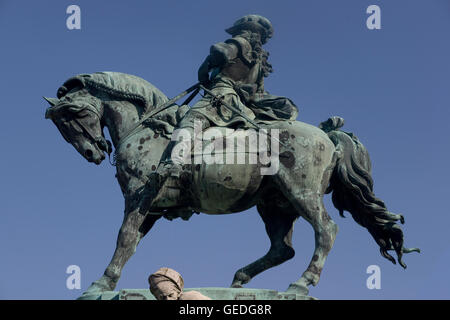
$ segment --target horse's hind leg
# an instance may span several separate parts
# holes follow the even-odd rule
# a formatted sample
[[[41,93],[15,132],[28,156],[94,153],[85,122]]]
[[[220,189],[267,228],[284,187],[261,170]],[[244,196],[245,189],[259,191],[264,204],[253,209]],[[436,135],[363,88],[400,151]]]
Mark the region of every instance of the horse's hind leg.
[[[103,276],[98,280],[92,283],[91,285],[85,293],[114,290],[121,274],[121,272],[125,264],[135,252],[137,246],[140,241],[147,233],[161,216],[157,215],[144,215],[139,213],[139,209],[135,209],[126,214],[118,235],[115,251],[111,261],[105,271]]]
[[[297,179],[295,174],[283,174],[278,181],[280,188],[299,214],[312,225],[315,233],[315,249],[312,258],[308,267],[299,280],[291,284],[287,291],[303,295],[308,295],[310,285],[316,286],[318,282],[326,259],[332,247],[339,227],[332,221],[325,208],[323,202],[323,186],[318,185],[314,186],[314,183],[310,183],[310,188],[305,187],[304,182],[297,183],[298,188],[289,188],[288,186],[295,185],[293,179]]]
[[[327,189],[336,159],[334,146],[329,139],[311,134],[305,131],[305,135],[310,138],[304,140],[309,143],[294,143],[296,152],[286,151],[280,154],[280,166],[273,180],[277,185],[279,189],[295,209],[297,213],[312,225],[315,235],[315,248],[311,261],[299,280],[291,284],[288,289],[289,292],[306,295],[309,291],[308,286],[317,284],[327,256],[333,245],[338,229],[337,225],[330,218],[323,204],[323,195]]]
[[[235,274],[231,287],[242,287],[242,285],[249,282],[256,275],[274,266],[276,266],[292,258],[295,254],[291,241],[293,228],[294,223],[298,216],[296,215],[294,210],[291,206],[283,207],[275,205],[270,200],[258,205],[258,211],[265,224],[266,230],[271,242],[270,250],[261,258],[245,267],[238,270]],[[286,200],[285,204],[288,204]]]
[[[332,221],[323,204],[323,200],[321,194],[306,192],[299,198],[303,200],[297,202],[296,207],[301,208],[301,214],[313,227],[315,234],[315,249],[309,265],[299,280],[291,284],[287,291],[305,295],[308,295],[310,285],[316,286],[319,281],[322,270],[326,259],[334,243],[338,229],[338,226]]]

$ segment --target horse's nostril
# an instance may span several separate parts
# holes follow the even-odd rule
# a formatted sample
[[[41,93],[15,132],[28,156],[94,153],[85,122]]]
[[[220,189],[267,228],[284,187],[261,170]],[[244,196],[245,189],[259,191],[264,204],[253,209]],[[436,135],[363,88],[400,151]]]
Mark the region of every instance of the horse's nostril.
[[[86,158],[90,158],[88,159],[92,158],[93,154],[92,150],[89,149],[85,151],[85,154]]]

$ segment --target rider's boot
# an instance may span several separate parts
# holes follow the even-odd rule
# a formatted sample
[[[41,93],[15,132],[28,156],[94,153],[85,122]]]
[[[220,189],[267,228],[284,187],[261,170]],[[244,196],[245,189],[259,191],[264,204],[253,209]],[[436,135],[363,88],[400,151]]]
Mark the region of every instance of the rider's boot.
[[[152,202],[152,207],[164,208],[169,207],[180,206],[186,196],[186,190],[189,186],[192,174],[190,169],[186,170],[184,165],[190,163],[191,157],[191,149],[192,141],[185,140],[177,142],[177,143],[172,150],[184,150],[181,155],[176,152],[171,152],[171,155],[169,159],[162,162],[158,167],[155,173],[157,179],[155,184],[158,191]]]
[[[169,207],[178,205],[181,197],[181,192],[180,177],[182,170],[182,165],[178,163],[170,162],[166,162],[157,170],[156,174],[158,175],[159,185],[159,190],[152,202],[152,207]]]

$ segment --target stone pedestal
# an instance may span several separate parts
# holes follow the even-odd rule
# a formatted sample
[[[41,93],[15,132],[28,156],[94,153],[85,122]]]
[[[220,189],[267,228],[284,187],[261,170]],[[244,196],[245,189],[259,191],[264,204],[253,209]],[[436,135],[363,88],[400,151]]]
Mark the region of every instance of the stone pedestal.
[[[187,288],[183,290],[186,292],[192,290],[197,291],[204,295],[209,297],[214,300],[317,300],[316,298],[292,293],[280,292],[275,290],[261,289],[252,289],[242,288],[238,289],[234,288],[205,287],[207,288]],[[78,298],[78,300],[155,300],[149,289],[123,289],[119,291],[108,291],[84,295]]]

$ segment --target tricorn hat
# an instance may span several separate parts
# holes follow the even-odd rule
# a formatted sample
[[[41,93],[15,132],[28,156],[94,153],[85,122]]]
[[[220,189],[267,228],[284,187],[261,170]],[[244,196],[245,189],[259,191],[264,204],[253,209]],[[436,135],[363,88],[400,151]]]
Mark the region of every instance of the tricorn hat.
[[[257,32],[261,35],[261,39],[264,45],[273,35],[273,28],[271,22],[266,18],[262,16],[258,15],[250,14],[252,15],[247,15],[237,20],[233,25],[233,26],[225,30],[228,33],[233,36],[237,35],[240,31],[244,30],[248,30],[252,31]]]

